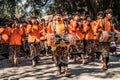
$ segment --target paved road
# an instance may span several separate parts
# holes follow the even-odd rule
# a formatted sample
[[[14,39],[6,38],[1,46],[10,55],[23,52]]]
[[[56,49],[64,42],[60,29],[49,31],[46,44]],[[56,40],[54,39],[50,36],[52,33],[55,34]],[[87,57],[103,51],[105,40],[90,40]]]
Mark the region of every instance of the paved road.
[[[29,59],[25,58],[21,58],[20,61],[21,59],[21,66],[19,67],[8,67],[9,63],[7,59],[3,60],[0,60],[0,80],[120,80],[120,55],[116,56],[110,56],[110,67],[108,71],[102,71],[101,68],[102,67],[99,61],[96,60],[91,62],[86,65],[82,65],[80,59],[77,63],[73,63],[73,62],[71,59],[69,62],[69,73],[70,71],[72,75],[69,77],[65,77],[62,75],[58,76],[54,76],[56,75],[54,74],[56,70],[55,64],[52,62],[51,57],[42,57],[40,62],[39,65],[33,68],[32,66],[31,68],[31,63]]]

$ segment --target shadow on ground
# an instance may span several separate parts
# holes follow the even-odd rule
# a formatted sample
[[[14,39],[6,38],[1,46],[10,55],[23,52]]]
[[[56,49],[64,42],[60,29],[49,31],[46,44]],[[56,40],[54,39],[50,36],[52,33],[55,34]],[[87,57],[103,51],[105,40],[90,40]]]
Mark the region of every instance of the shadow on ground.
[[[12,80],[18,80],[22,78],[25,79],[23,78],[29,77],[33,77],[39,80],[39,79],[52,80],[56,80],[60,79],[58,80],[65,79],[75,79],[73,78],[78,77],[84,75],[91,76],[97,78],[105,79],[114,77],[116,74],[120,74],[120,64],[119,62],[120,56],[111,56],[110,65],[109,70],[107,71],[102,71],[101,68],[97,68],[99,67],[98,62],[100,65],[100,62],[95,61],[91,63],[91,62],[86,65],[82,65],[80,61],[76,62],[78,63],[70,62],[69,72],[71,73],[71,76],[67,77],[63,77],[64,75],[57,76],[53,73],[56,71],[55,66],[52,60],[51,61],[51,57],[41,59],[41,60],[38,66],[34,67],[34,68],[29,66],[31,66],[31,64],[30,60],[22,60],[21,65],[21,66],[17,68],[16,66],[13,72],[12,69],[8,73],[6,72],[2,72],[4,73],[0,74],[0,79],[6,80],[10,77],[12,76],[15,78]],[[6,65],[3,65],[1,66],[0,64],[0,70],[4,69],[8,69],[10,68]],[[2,65],[3,64],[4,64],[4,62],[8,63],[7,59],[6,61],[0,61]],[[110,69],[117,69],[119,68],[118,72],[117,70],[110,71],[112,70]],[[85,66],[93,66],[93,68],[89,67],[86,68]],[[29,68],[25,67],[28,66]],[[71,66],[74,65],[74,67]],[[21,70],[23,71],[20,71]]]

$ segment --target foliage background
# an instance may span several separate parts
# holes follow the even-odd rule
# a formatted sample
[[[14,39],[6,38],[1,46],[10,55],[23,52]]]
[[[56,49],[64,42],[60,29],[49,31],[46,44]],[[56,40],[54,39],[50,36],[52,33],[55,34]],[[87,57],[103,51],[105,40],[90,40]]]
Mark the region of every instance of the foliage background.
[[[11,20],[10,19],[14,16],[15,16],[21,20],[25,20],[29,18],[29,16],[33,15],[36,16],[42,17],[43,16],[47,14],[45,13],[49,14],[54,13],[54,11],[59,9],[61,10],[63,15],[68,15],[76,12],[80,12],[82,14],[90,14],[90,15],[94,20],[95,18],[95,16],[97,12],[101,10],[104,11],[104,10],[109,8],[113,9],[113,14],[117,20],[118,25],[119,24],[120,18],[120,0],[0,0],[0,24],[1,24],[5,21]]]

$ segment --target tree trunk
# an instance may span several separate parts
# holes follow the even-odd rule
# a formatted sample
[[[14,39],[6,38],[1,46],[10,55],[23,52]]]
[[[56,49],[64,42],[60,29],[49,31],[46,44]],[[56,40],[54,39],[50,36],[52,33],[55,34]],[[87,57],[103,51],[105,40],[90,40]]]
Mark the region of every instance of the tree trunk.
[[[94,1],[92,0],[86,0],[86,2],[88,10],[89,15],[90,15],[93,19],[96,14],[97,9],[96,11],[97,8],[96,5],[93,5],[95,0]]]

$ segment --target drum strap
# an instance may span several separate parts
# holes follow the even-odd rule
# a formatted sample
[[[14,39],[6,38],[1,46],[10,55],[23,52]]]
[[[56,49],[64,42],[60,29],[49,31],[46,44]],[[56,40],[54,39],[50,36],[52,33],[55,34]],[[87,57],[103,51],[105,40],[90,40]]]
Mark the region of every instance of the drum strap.
[[[102,19],[102,22],[103,30],[105,30],[104,21],[104,19]]]
[[[56,22],[54,20],[52,23],[52,28],[53,26],[54,33],[56,33]]]
[[[102,20],[102,24],[104,32],[105,30],[105,23],[103,18]],[[110,20],[111,31],[113,31],[112,22]]]
[[[64,21],[64,28],[66,34],[68,31],[68,25],[67,21]],[[54,20],[52,24],[53,26],[52,25],[54,32],[55,34],[56,32],[56,22]]]
[[[0,42],[2,38],[1,39],[1,34],[0,37]]]
[[[67,21],[64,21],[64,25],[65,33],[68,33],[68,25]]]

